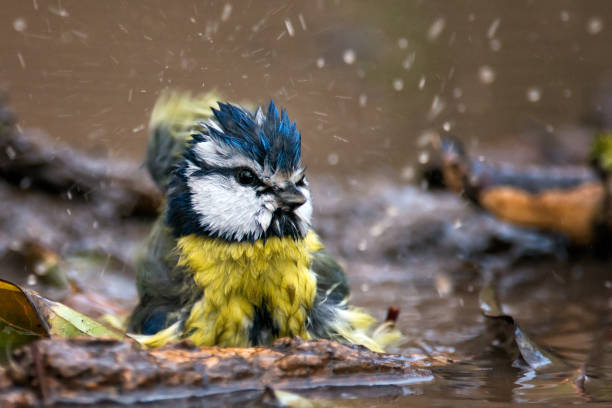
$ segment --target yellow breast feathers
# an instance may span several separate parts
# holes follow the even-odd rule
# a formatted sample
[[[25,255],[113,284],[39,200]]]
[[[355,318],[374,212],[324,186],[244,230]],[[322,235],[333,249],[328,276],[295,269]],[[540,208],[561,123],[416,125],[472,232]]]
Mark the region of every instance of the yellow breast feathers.
[[[203,291],[203,296],[192,308],[185,325],[184,334],[198,346],[248,346],[250,329],[256,309],[264,306],[279,331],[279,336],[300,336],[307,339],[306,320],[316,295],[316,278],[310,270],[311,254],[323,247],[314,232],[310,231],[303,240],[273,237],[264,242],[260,240],[255,242],[231,243],[222,240],[191,235],[180,238],[177,245],[180,255],[179,265],[186,266],[193,274],[194,281]]]

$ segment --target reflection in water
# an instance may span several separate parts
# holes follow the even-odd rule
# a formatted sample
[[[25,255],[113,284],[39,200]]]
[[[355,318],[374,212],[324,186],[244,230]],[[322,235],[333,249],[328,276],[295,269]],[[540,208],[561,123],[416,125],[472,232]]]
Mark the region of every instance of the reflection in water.
[[[402,309],[399,324],[410,340],[401,352],[448,353],[459,363],[435,368],[436,379],[430,384],[393,388],[394,392],[346,390],[342,398],[366,398],[378,406],[453,404],[455,400],[469,399],[472,406],[487,406],[487,402],[582,402],[574,380],[582,363],[591,380],[582,386],[602,399],[611,399],[604,386],[612,381],[611,289],[609,265],[585,256],[559,259],[557,240],[514,228],[477,213],[452,196],[427,194],[415,188],[402,188],[366,173],[395,173],[405,180],[413,179],[416,160],[428,161],[416,148],[429,134],[453,132],[472,144],[471,149],[517,161],[574,161],[591,130],[577,126],[589,108],[589,96],[612,62],[609,50],[610,13],[607,1],[574,2],[553,0],[508,2],[436,1],[349,2],[343,1],[248,2],[186,1],[177,5],[159,1],[133,2],[4,1],[0,42],[0,85],[8,89],[22,127],[40,127],[56,138],[100,154],[142,160],[149,112],[163,87],[189,88],[195,92],[217,89],[231,100],[265,104],[270,97],[288,109],[303,131],[305,161],[315,174],[316,226],[333,252],[343,257],[353,287],[353,301],[382,317],[390,304]],[[476,296],[484,276],[497,275],[503,304],[537,342],[551,346],[571,364],[565,373],[542,373],[517,364],[488,339]],[[105,235],[107,247],[132,248],[145,227],[128,236]],[[122,270],[115,277],[109,272],[101,286],[131,285]],[[598,96],[598,104],[607,118],[609,96]],[[337,390],[317,390],[311,395],[338,398]],[[565,143],[571,148],[563,154],[555,146]],[[347,399],[337,405],[355,405]]]

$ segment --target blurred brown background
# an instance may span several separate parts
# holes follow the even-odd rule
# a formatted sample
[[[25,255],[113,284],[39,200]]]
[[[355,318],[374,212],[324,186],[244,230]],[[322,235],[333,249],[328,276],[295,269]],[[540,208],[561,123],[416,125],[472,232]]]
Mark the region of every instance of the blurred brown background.
[[[452,132],[469,141],[472,149],[530,143],[529,137],[517,136],[526,128],[554,132],[561,124],[579,121],[586,111],[592,90],[611,68],[612,56],[610,50],[612,9],[607,1],[529,0],[511,1],[376,1],[311,0],[284,2],[272,1],[163,1],[3,0],[0,12],[0,86],[8,90],[22,127],[40,127],[56,138],[104,155],[143,159],[149,111],[161,89],[171,87],[201,91],[215,88],[234,101],[248,100],[265,105],[271,97],[286,108],[302,130],[306,164],[315,172],[345,171],[354,174],[374,169],[397,171],[416,161],[416,140],[429,130]]]

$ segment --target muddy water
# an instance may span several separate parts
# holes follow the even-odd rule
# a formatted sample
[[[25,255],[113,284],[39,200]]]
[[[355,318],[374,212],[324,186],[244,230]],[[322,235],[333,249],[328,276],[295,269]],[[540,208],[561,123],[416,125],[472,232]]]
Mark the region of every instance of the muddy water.
[[[343,260],[352,284],[354,303],[366,307],[382,319],[389,304],[401,308],[400,326],[410,340],[400,351],[425,354],[447,353],[460,363],[436,370],[436,380],[430,384],[372,390],[326,390],[309,393],[341,405],[411,406],[508,405],[521,402],[582,403],[587,399],[572,387],[563,387],[581,366],[599,384],[612,382],[612,276],[609,263],[584,254],[568,254],[555,239],[515,229],[474,211],[452,196],[428,193],[384,181],[402,174],[408,178],[418,155],[417,140],[429,132],[452,132],[466,139],[473,150],[516,161],[539,161],[549,157],[537,147],[568,125],[576,125],[593,109],[592,95],[612,63],[609,49],[612,21],[607,1],[472,1],[350,2],[346,1],[244,2],[187,1],[169,2],[19,1],[4,1],[0,10],[0,85],[8,90],[23,128],[40,127],[59,140],[101,155],[141,161],[149,111],[161,88],[176,87],[195,91],[217,89],[231,100],[265,104],[271,97],[287,108],[303,132],[305,159],[312,173],[317,209],[316,226],[333,252]],[[494,276],[503,305],[538,342],[552,347],[568,364],[566,371],[537,373],[492,345],[477,303],[477,292],[485,279]],[[125,254],[146,230],[140,220],[128,236],[111,224],[103,226],[102,241],[84,238],[80,246]],[[97,273],[91,280],[115,293],[130,294],[131,280],[123,274]],[[45,213],[34,208],[30,217],[13,218],[25,223],[33,217],[43,226]],[[570,146],[580,147],[584,132],[570,133]],[[387,179],[371,178],[367,173],[385,174]],[[82,212],[83,225],[90,225],[86,210]],[[61,203],[56,211],[67,217]]]
[[[367,401],[375,406],[394,406],[399,403],[412,406],[458,406],[464,403],[503,406],[524,402],[583,404],[587,399],[571,384],[581,369],[590,374],[593,386],[612,383],[610,359],[612,312],[612,278],[609,261],[594,260],[591,255],[564,251],[555,237],[542,236],[501,223],[465,205],[452,195],[426,193],[411,187],[401,188],[374,181],[376,187],[366,182],[370,197],[363,197],[367,192],[341,196],[345,206],[324,207],[319,214],[320,229],[334,245],[334,250],[342,256],[351,275],[354,301],[383,317],[388,304],[398,306],[402,311],[399,324],[409,341],[400,350],[407,353],[428,354],[447,353],[459,363],[434,369],[436,376],[434,383],[394,389],[394,395]],[[506,352],[491,336],[491,327],[479,310],[478,293],[484,282],[494,279],[505,312],[512,315],[524,330],[540,344],[551,348],[567,364],[561,369],[535,371]],[[338,234],[337,225],[325,227],[339,219],[342,226]],[[403,214],[397,208],[411,208],[411,214]],[[344,217],[339,213],[348,208],[352,216]],[[600,399],[610,402],[610,393]],[[362,398],[368,394],[354,393]]]

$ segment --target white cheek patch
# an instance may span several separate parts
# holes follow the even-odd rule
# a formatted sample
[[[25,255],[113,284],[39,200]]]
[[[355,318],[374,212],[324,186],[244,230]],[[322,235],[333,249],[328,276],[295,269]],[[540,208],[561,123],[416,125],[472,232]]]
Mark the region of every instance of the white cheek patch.
[[[192,195],[192,202],[193,208],[199,216],[201,226],[216,232],[222,237],[229,240],[240,240],[250,236],[259,237],[264,231],[263,225],[270,223],[266,211],[262,214],[263,203],[261,198],[257,196],[254,189],[240,185],[232,179],[218,174],[212,174],[201,177],[189,179],[188,185]]]
[[[256,189],[251,186],[244,186],[238,183],[234,178],[215,173],[194,177],[194,173],[200,169],[196,164],[189,163],[186,171],[187,183],[191,193],[191,200],[194,211],[198,214],[200,225],[209,231],[214,232],[224,239],[233,240],[242,240],[246,238],[259,239],[270,228],[274,213],[279,205],[275,196],[270,194],[262,194],[258,195]],[[306,186],[296,187],[306,198],[305,203],[295,209],[296,221],[296,226],[303,236],[311,227],[312,207],[310,192]],[[202,149],[213,149],[216,146],[205,145],[209,142],[198,143]],[[229,160],[235,160],[235,155]],[[207,150],[208,154],[213,150]]]
[[[296,209],[295,213],[303,224],[305,224],[302,226],[306,229],[310,228],[313,208],[311,198],[310,192],[307,188],[303,187],[298,187],[298,189],[306,198],[306,202]]]

